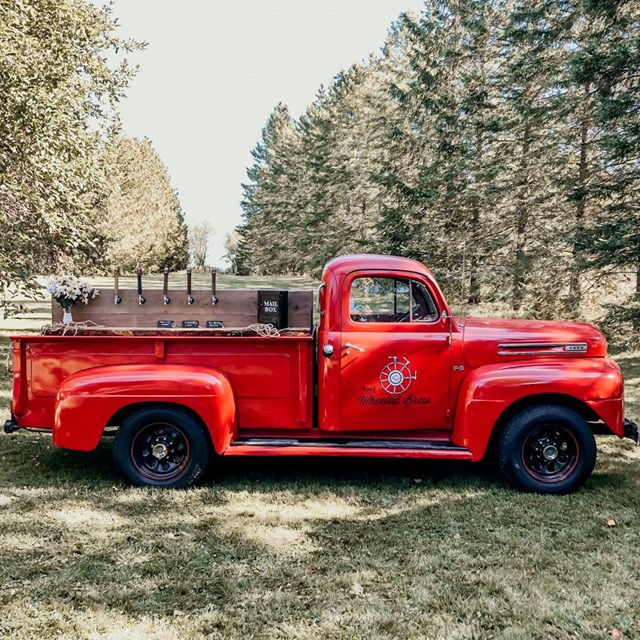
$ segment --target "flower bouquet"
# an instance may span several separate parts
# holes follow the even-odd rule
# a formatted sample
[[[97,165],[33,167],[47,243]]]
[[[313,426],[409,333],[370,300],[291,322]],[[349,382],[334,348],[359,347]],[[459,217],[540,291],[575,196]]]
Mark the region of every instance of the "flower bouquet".
[[[86,279],[80,279],[68,274],[64,274],[57,277],[50,277],[47,289],[48,291],[64,311],[63,320],[64,323],[69,323],[73,321],[71,310],[74,304],[81,303],[88,304],[90,300],[99,295],[99,291],[91,286]]]

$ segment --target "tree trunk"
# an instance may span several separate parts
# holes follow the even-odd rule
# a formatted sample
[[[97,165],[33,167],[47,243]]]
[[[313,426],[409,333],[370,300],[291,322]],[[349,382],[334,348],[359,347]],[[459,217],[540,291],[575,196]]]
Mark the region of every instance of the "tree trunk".
[[[573,264],[571,268],[571,272],[569,296],[572,310],[577,310],[581,303],[581,291],[580,274],[582,266],[582,255],[578,245],[578,240],[585,221],[587,197],[588,163],[588,142],[589,122],[585,104],[585,111],[582,118],[580,130],[580,152],[578,181],[576,188],[575,237],[573,247]],[[585,92],[587,101],[590,88],[586,85]]]
[[[480,212],[479,207],[475,205],[472,211],[471,239],[473,245],[469,261],[470,284],[468,302],[470,304],[479,304],[481,297],[480,289],[479,266],[480,225]]]
[[[481,300],[481,280],[479,272],[480,260],[480,255],[482,243],[481,238],[481,214],[480,205],[477,194],[473,199],[471,226],[471,248],[469,262],[469,291],[468,304],[479,304]],[[483,150],[482,132],[476,129],[475,135],[476,143],[476,162],[480,162],[482,158]]]
[[[524,295],[524,286],[527,273],[526,234],[529,221],[529,203],[528,195],[529,179],[528,162],[531,143],[531,128],[528,123],[524,128],[522,151],[519,170],[520,178],[520,185],[516,210],[516,231],[515,254],[512,283],[512,307],[514,311],[520,310]]]

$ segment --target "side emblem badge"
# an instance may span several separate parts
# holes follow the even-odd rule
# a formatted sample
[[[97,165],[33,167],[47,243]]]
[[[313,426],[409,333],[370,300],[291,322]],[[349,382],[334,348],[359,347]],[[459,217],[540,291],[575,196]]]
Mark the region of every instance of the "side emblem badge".
[[[388,393],[394,395],[400,394],[408,390],[413,380],[417,380],[417,372],[412,372],[409,368],[410,362],[405,356],[401,359],[397,356],[389,356],[390,361],[381,369],[380,376],[380,383],[383,389]]]

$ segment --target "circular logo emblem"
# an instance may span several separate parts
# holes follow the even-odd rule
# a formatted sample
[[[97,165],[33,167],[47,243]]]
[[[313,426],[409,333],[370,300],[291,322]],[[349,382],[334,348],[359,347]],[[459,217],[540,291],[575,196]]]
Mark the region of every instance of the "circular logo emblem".
[[[387,363],[382,369],[380,373],[380,383],[383,389],[388,393],[394,395],[405,392],[410,386],[412,381],[416,379],[417,374],[410,371],[409,366],[410,362],[406,357],[401,361],[395,356],[390,356],[391,362]]]

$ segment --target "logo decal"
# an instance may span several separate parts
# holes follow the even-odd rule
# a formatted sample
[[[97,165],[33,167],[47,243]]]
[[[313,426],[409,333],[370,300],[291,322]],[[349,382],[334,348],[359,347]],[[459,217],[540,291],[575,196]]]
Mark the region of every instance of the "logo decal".
[[[389,356],[390,362],[383,367],[380,372],[380,383],[384,391],[392,395],[400,394],[406,391],[410,386],[413,380],[417,380],[417,372],[413,372],[409,369],[410,361],[404,356],[401,361],[397,356]]]

